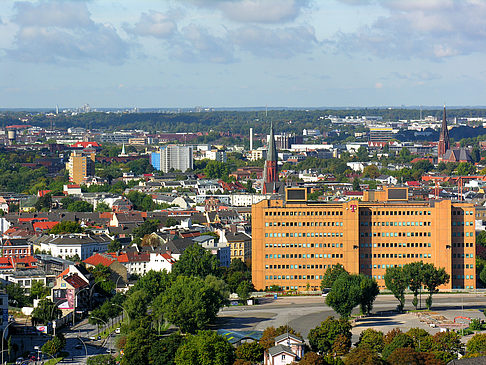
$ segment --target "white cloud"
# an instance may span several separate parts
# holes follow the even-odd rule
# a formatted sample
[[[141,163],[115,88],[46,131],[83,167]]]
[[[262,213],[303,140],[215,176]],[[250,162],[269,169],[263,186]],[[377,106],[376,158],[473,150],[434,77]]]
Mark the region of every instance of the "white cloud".
[[[303,9],[309,7],[311,0],[195,0],[192,2],[199,6],[218,9],[224,16],[233,21],[247,23],[245,22],[256,23],[283,23],[295,20],[301,13]]]
[[[170,42],[172,49],[172,55],[179,60],[186,62],[200,62],[223,63],[231,63],[236,61],[232,44],[228,41],[227,37],[219,37],[211,34],[207,28],[195,24],[191,24],[181,29],[180,35]]]
[[[85,2],[75,1],[43,1],[35,3],[19,2],[14,5],[15,14],[11,20],[19,27],[15,36],[13,47],[6,50],[7,55],[14,59],[27,62],[41,62],[50,63],[94,60],[114,64],[122,63],[127,57],[129,45],[120,38],[115,28],[110,25],[93,22]]]
[[[371,26],[363,27],[356,33],[339,33],[336,37],[336,47],[347,52],[363,51],[371,53],[381,57],[398,58],[426,58],[436,60],[461,55],[486,52],[486,1],[478,0],[409,0],[405,1],[395,0],[383,0],[378,1],[390,14],[378,18]]]
[[[307,26],[288,27],[276,29],[270,29],[256,26],[243,27],[231,32],[231,40],[242,49],[250,52],[257,56],[276,58],[286,58],[294,56],[297,54],[310,52],[318,42],[315,36],[313,27]]]
[[[151,10],[151,11],[141,14],[140,19],[133,27],[127,26],[124,27],[127,32],[140,36],[151,36],[157,38],[167,38],[173,36],[177,31],[177,25],[173,19],[173,18],[163,13]]]

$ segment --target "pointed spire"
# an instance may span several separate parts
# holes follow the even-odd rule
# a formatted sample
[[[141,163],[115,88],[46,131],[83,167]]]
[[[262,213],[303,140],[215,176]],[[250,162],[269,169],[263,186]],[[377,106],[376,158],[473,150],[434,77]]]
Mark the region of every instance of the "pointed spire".
[[[272,120],[271,124],[269,140],[267,155],[267,161],[277,161],[277,153],[275,144],[274,131],[273,125],[273,121]]]

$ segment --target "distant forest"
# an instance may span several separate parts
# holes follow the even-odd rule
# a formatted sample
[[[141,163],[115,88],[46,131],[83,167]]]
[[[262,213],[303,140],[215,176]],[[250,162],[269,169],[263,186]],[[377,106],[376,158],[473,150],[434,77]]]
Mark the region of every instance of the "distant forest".
[[[48,128],[53,123],[57,129],[66,129],[70,127],[81,127],[106,130],[141,129],[151,132],[161,131],[172,132],[195,132],[202,131],[229,132],[247,135],[251,126],[255,133],[264,133],[268,131],[270,122],[274,123],[276,132],[290,132],[301,133],[304,128],[313,129],[330,130],[330,121],[324,117],[331,115],[339,117],[352,116],[381,116],[386,121],[391,121],[419,119],[420,113],[419,109],[338,109],[314,110],[269,110],[267,115],[265,111],[222,111],[179,113],[107,113],[101,112],[81,113],[76,115],[62,114],[54,117],[41,113],[37,114],[22,112],[0,112],[0,127],[15,124],[21,124],[19,118],[28,118],[28,124]],[[447,111],[448,118],[461,117],[486,117],[486,109],[451,109]],[[422,110],[422,116],[434,116],[440,119],[442,115],[442,109]],[[353,128],[359,130],[359,126]],[[468,138],[467,132],[463,131]]]

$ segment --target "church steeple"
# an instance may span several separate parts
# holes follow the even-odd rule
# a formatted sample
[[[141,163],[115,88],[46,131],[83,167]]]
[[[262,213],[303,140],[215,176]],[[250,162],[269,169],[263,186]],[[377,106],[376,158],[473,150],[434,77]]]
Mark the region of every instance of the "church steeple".
[[[278,157],[275,142],[274,133],[273,122],[271,123],[269,141],[268,145],[267,156],[265,163],[263,174],[263,194],[266,194],[270,188],[270,190],[275,190],[275,187],[271,188],[266,184],[275,186],[275,184],[278,180],[278,176],[277,163]]]
[[[441,160],[445,154],[447,150],[451,149],[450,148],[449,131],[448,133],[446,114],[446,108],[444,104],[443,116],[438,147],[438,156],[439,160]]]

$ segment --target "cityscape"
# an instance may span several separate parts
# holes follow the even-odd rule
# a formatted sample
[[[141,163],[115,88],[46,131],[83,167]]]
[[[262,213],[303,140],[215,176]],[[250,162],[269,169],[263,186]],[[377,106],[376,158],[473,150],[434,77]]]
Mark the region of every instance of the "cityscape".
[[[139,1],[29,0],[0,3],[0,250],[1,364],[174,365],[447,365],[486,364],[486,107],[484,101],[484,31],[486,24],[486,0],[445,1],[257,0]]]

